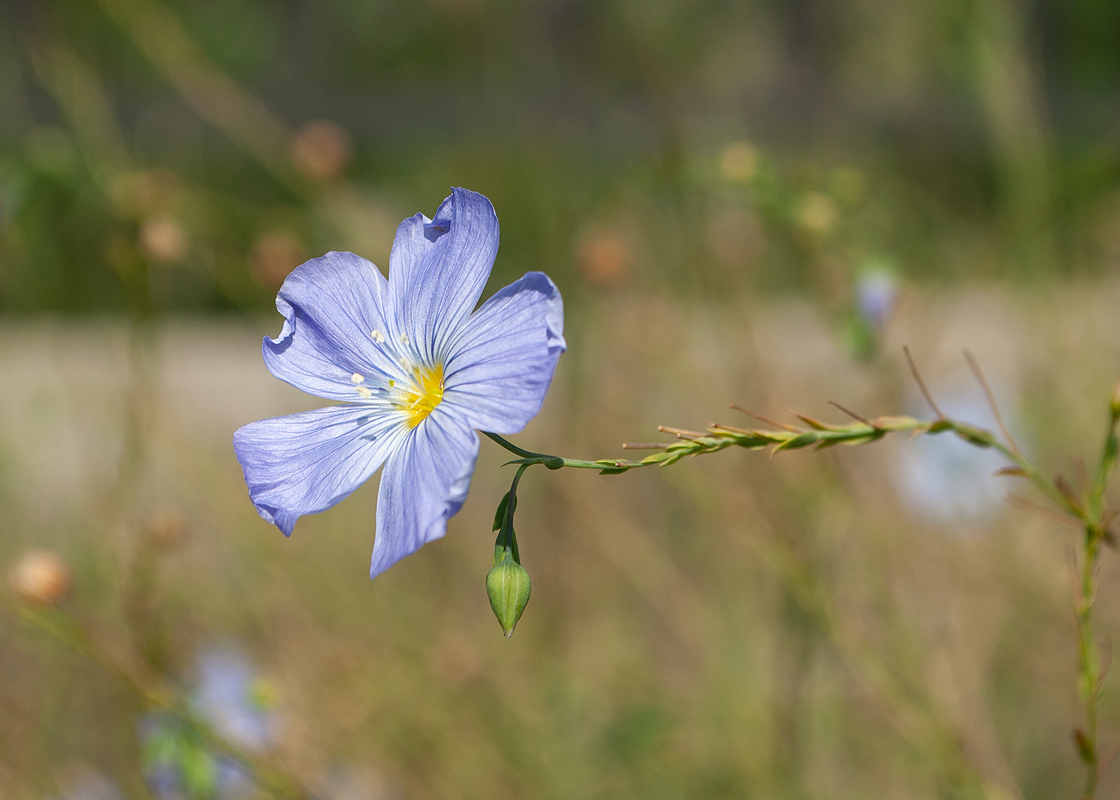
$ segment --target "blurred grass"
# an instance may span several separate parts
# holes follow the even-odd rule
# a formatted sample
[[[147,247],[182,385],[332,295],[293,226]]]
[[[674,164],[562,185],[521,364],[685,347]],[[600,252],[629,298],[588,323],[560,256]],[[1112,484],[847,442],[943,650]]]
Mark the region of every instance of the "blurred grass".
[[[0,7],[0,445],[1,565],[35,545],[63,552],[77,573],[72,609],[189,684],[196,654],[213,641],[239,641],[280,689],[278,759],[325,796],[344,796],[329,776],[354,771],[364,797],[1071,797],[1080,775],[1068,733],[1078,720],[1064,530],[1004,506],[953,523],[923,516],[901,486],[903,441],[822,456],[728,453],[656,473],[608,477],[530,473],[518,522],[534,597],[512,641],[500,637],[481,588],[491,551],[489,523],[508,476],[485,444],[470,497],[444,539],[369,583],[375,492],[371,485],[284,540],[254,515],[228,442],[238,424],[318,404],[270,378],[259,360],[259,336],[279,330],[270,304],[285,273],[307,256],[349,248],[384,267],[398,220],[436,207],[452,183],[487,193],[501,218],[503,241],[489,292],[531,268],[547,270],[565,294],[569,348],[543,413],[518,442],[562,455],[608,457],[620,441],[649,439],[657,426],[732,422],[729,401],[779,416],[786,405],[827,418],[829,398],[870,415],[917,408],[896,352],[909,342],[938,392],[957,392],[967,346],[983,361],[1039,463],[1068,472],[1071,452],[1094,457],[1118,358],[1116,261],[1120,254],[1120,154],[1115,137],[1120,59],[1110,37],[1120,12],[1105,3],[925,2],[605,2],[481,0],[297,3],[65,0]],[[76,762],[97,767],[133,797],[143,797],[135,699],[113,679],[48,642],[3,605],[0,620],[0,795],[34,798],[63,794]],[[855,334],[854,285],[869,268],[888,270],[902,291],[886,329]],[[1103,638],[1117,631],[1116,565],[1106,553],[1098,615]],[[1120,732],[1110,681],[1101,714],[1106,748]],[[168,524],[183,535],[151,551],[143,543]],[[1120,788],[1109,772],[1100,797]]]

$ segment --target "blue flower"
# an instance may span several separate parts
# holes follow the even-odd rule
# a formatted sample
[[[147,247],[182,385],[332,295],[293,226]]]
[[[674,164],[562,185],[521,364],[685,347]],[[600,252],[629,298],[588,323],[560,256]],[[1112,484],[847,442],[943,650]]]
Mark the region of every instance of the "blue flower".
[[[898,299],[899,289],[897,281],[889,270],[882,266],[873,264],[861,272],[857,279],[855,289],[856,308],[861,318],[876,330],[882,329],[890,317]]]
[[[198,714],[211,722],[220,733],[231,741],[251,751],[259,752],[268,748],[276,737],[277,719],[258,698],[263,682],[244,655],[236,649],[223,646],[206,648],[198,657],[198,686],[192,702]]]
[[[981,525],[990,522],[1003,507],[1006,485],[992,473],[1007,465],[1006,459],[993,449],[981,449],[965,443],[951,433],[946,432],[933,436],[921,436],[899,448],[899,461],[892,473],[897,490],[917,516],[933,519],[943,524],[960,526],[966,523]],[[993,431],[997,430],[997,424],[990,408],[975,387],[966,391],[935,385],[931,388],[940,408],[950,417]],[[1004,413],[1012,430],[1016,427],[1014,414]],[[922,414],[920,400],[914,399],[911,404],[917,414]],[[997,384],[997,396],[1006,396]]]
[[[188,797],[214,797],[225,800],[254,796],[252,775],[244,765],[227,755],[215,750],[213,744],[182,719],[166,711],[147,712],[140,720],[139,731],[145,765],[145,775],[150,791],[160,800],[184,800]],[[249,752],[263,753],[276,741],[281,721],[270,708],[267,685],[240,650],[227,646],[211,646],[201,652],[197,658],[198,683],[190,697],[190,709],[196,717],[210,725],[227,740]]]
[[[545,274],[533,271],[503,289],[472,313],[490,273],[498,246],[498,220],[487,197],[456,188],[430,220],[420,213],[400,223],[390,256],[388,281],[373,264],[351,253],[329,253],[294,269],[281,288],[275,304],[286,319],[279,338],[263,340],[263,358],[273,375],[309,393],[344,404],[252,423],[235,432],[234,445],[251,497],[260,515],[289,536],[299,516],[322,511],[343,500],[384,464],[377,506],[371,578],[446,532],[446,523],[465,501],[480,444],[475,429],[498,434],[519,433],[542,405],[560,354],[564,351],[562,297]]]

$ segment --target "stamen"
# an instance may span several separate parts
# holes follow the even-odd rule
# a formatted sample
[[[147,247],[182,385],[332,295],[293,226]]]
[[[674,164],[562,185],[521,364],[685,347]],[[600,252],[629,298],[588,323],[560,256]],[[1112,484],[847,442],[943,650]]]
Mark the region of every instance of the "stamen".
[[[358,384],[363,383],[365,379],[363,375],[356,372],[351,375],[350,379],[353,384]]]
[[[407,333],[402,333],[400,337],[401,344],[405,345],[409,344],[409,338]]]
[[[366,399],[370,399],[373,393],[370,389],[364,386],[360,386],[356,388],[360,396]]]
[[[381,344],[385,341],[385,337],[380,331],[375,329],[371,333],[371,337],[376,344]]]
[[[443,382],[444,378],[442,364],[433,367],[417,365],[402,360],[402,364],[409,379],[398,385],[396,381],[390,379],[388,383],[392,390],[390,402],[406,414],[407,422],[410,427],[418,426],[442,401],[444,388]]]

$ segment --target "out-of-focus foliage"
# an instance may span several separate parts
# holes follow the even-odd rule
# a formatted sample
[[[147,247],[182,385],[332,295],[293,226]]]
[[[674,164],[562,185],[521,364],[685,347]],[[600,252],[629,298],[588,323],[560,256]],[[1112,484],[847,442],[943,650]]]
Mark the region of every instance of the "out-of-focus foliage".
[[[254,515],[228,441],[237,425],[315,404],[269,377],[259,358],[260,335],[280,330],[271,303],[287,272],[307,257],[342,248],[386,266],[396,224],[464,185],[493,199],[503,229],[494,287],[536,268],[551,274],[565,296],[568,348],[546,407],[518,442],[563,456],[612,457],[619,441],[649,438],[658,423],[703,427],[734,401],[775,416],[788,404],[824,418],[830,398],[868,415],[918,411],[895,353],[909,342],[938,395],[970,412],[979,398],[956,354],[970,346],[988,369],[1015,434],[1037,464],[1078,477],[1070,453],[1093,455],[1120,354],[1115,275],[1120,255],[1120,5],[1100,0],[319,0],[25,0],[0,6],[0,561],[20,596],[87,624],[113,654],[130,653],[215,727],[230,721],[206,706],[215,653],[236,653],[235,680],[220,702],[265,731],[250,750],[327,798],[970,798],[1075,796],[1081,776],[1069,732],[1078,720],[1065,538],[1049,519],[1007,509],[984,460],[892,443],[814,455],[730,453],[614,478],[530,472],[518,512],[519,541],[534,597],[509,642],[493,623],[483,583],[493,557],[492,510],[511,479],[487,441],[469,499],[446,537],[369,583],[375,493],[365,489],[284,539]],[[223,754],[104,670],[26,627],[10,602],[0,608],[0,796],[74,800],[251,791]],[[1102,639],[1120,632],[1115,553],[1105,551],[1096,613]],[[1101,710],[1102,748],[1120,736],[1120,705],[1109,677]],[[51,563],[20,558],[45,547],[66,557]],[[1100,797],[1120,785],[1108,771]]]
[[[1114,141],[1120,62],[1109,33],[1120,27],[1120,11],[1108,3],[928,2],[608,2],[480,0],[291,3],[102,1],[7,4],[0,12],[0,258],[0,309],[68,311],[264,308],[283,274],[307,254],[347,246],[381,261],[395,221],[458,182],[488,194],[503,212],[502,280],[525,266],[544,267],[568,282],[573,255],[602,227],[619,227],[641,250],[639,281],[676,284],[717,296],[727,288],[798,287],[838,300],[864,260],[887,257],[919,281],[977,274],[1004,278],[1098,272],[1117,257],[1120,161]],[[750,163],[724,147],[745,139]],[[302,126],[320,118],[339,125],[316,131]]]

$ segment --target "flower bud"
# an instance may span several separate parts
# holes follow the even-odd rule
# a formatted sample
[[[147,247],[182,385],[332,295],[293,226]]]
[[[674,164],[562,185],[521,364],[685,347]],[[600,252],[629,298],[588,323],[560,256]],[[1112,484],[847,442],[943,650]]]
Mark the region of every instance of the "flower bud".
[[[10,573],[9,582],[12,590],[19,599],[30,604],[45,606],[57,604],[68,594],[72,584],[72,574],[66,562],[55,553],[43,550],[34,550],[25,554]]]
[[[1120,419],[1120,384],[1118,384],[1114,390],[1111,398],[1110,405],[1111,414],[1114,420]]]
[[[152,260],[158,263],[172,263],[180,261],[187,255],[190,245],[189,236],[183,227],[171,217],[157,217],[146,220],[139,228],[138,235],[140,249]]]
[[[531,586],[528,572],[512,558],[508,550],[505,555],[488,573],[486,579],[487,591],[492,609],[507,638],[510,637],[529,600]]]

